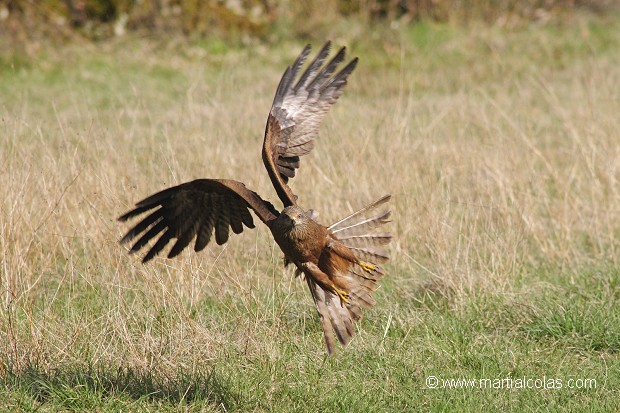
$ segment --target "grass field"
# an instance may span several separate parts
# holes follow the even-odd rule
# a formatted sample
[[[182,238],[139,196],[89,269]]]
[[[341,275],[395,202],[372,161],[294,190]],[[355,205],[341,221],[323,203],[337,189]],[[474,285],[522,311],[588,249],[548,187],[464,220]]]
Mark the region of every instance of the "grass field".
[[[56,51],[40,51],[37,59],[0,60],[0,232],[0,410],[13,411],[488,411],[618,411],[620,401],[620,17],[597,21],[584,16],[565,26],[535,26],[513,31],[483,27],[458,28],[425,24],[385,34],[387,41],[352,34],[333,39],[348,44],[361,61],[344,96],[327,118],[316,146],[292,184],[304,207],[318,209],[325,225],[386,193],[394,194],[391,257],[375,310],[367,312],[352,343],[327,359],[318,320],[306,285],[282,267],[282,257],[264,226],[232,238],[225,247],[210,246],[200,254],[186,252],[173,261],[160,258],[145,266],[117,243],[125,228],[114,219],[152,191],[198,177],[238,178],[269,200],[276,198],[260,160],[263,127],[280,74],[304,44],[229,48],[219,43],[182,44],[132,38],[98,45],[68,45]]]

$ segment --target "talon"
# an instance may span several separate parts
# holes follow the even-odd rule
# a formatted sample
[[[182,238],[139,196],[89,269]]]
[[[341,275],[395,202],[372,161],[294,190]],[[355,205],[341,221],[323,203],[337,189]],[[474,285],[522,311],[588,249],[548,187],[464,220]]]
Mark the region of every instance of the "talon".
[[[361,266],[363,270],[370,273],[370,272],[374,272],[377,268],[378,267],[373,264],[369,263],[361,261],[360,261],[359,265]]]
[[[339,297],[341,301],[341,305],[342,307],[343,303],[349,303],[349,294],[345,291],[334,287],[334,290]]]

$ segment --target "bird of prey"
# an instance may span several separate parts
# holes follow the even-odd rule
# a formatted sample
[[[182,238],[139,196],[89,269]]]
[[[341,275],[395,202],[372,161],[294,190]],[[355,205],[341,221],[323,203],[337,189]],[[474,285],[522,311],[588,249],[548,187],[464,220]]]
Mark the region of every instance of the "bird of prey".
[[[295,275],[304,275],[316,306],[321,323],[328,354],[335,352],[334,333],[342,345],[348,344],[355,332],[355,322],[361,318],[361,308],[370,308],[376,304],[372,295],[384,273],[380,265],[389,259],[383,247],[391,241],[391,234],[384,232],[377,232],[378,228],[389,221],[390,211],[383,208],[390,198],[390,194],[327,227],[316,222],[318,214],[312,210],[301,209],[287,181],[294,177],[302,156],[308,154],[313,148],[321,121],[343,92],[348,77],[356,67],[358,59],[353,59],[337,72],[346,55],[344,47],[326,64],[331,45],[328,41],[301,75],[297,77],[310,52],[310,45],[306,46],[293,64],[286,69],[278,86],[267,121],[262,153],[262,159],[276,192],[284,207],[281,212],[241,182],[225,179],[199,179],[166,189],[152,195],[137,203],[134,209],[119,217],[119,221],[125,221],[146,213],[119,241],[124,244],[137,238],[130,250],[132,254],[156,239],[142,259],[145,263],[158,254],[173,238],[177,240],[168,253],[168,258],[175,257],[195,239],[194,251],[205,249],[215,231],[215,241],[219,246],[228,241],[230,227],[237,235],[245,228],[255,228],[250,210],[268,227],[285,256],[285,265],[293,264],[296,268]]]

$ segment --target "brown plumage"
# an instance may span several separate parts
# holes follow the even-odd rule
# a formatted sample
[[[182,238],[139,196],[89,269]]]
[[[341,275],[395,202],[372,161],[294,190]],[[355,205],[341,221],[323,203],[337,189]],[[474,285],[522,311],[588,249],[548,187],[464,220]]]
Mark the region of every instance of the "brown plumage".
[[[348,77],[357,65],[357,57],[334,75],[345,54],[344,47],[327,63],[323,65],[331,48],[328,41],[296,82],[296,78],[310,51],[309,44],[292,65],[287,68],[279,84],[267,122],[262,154],[263,161],[277,194],[284,206],[282,212],[238,181],[221,179],[199,179],[163,190],[137,203],[134,209],[118,218],[122,222],[149,212],[120,239],[122,244],[137,239],[129,251],[136,252],[156,239],[142,260],[147,262],[163,250],[172,239],[177,239],[168,253],[168,258],[174,258],[195,239],[194,250],[198,252],[206,247],[215,232],[215,242],[220,245],[228,241],[230,228],[239,235],[244,227],[253,228],[254,224],[250,209],[267,225],[285,256],[285,263],[296,265],[296,275],[304,274],[318,311],[324,333],[328,353],[332,354],[335,348],[334,333],[343,346],[349,342],[355,331],[354,323],[361,318],[361,307],[370,308],[376,304],[372,295],[384,273],[379,265],[389,259],[383,248],[391,239],[390,234],[374,232],[378,227],[388,222],[390,211],[376,211],[390,199],[388,195],[328,227],[316,223],[317,214],[311,210],[305,211],[297,205],[297,199],[288,185],[288,180],[294,177],[300,163],[300,157],[312,151],[321,120],[342,93]]]

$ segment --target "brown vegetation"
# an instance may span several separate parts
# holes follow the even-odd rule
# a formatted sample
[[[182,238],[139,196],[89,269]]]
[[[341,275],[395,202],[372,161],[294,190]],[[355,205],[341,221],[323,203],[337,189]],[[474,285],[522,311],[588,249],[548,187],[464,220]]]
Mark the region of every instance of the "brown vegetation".
[[[332,24],[339,19],[353,17],[368,21],[381,21],[404,24],[425,19],[444,22],[466,22],[478,20],[493,24],[512,25],[533,21],[558,20],[570,15],[577,9],[603,14],[618,6],[611,0],[504,0],[492,2],[480,0],[472,0],[456,2],[452,0],[351,0],[329,1],[325,0],[292,2],[268,0],[209,1],[187,0],[1,0],[0,5],[0,19],[8,21],[9,32],[16,36],[78,35],[93,38],[98,38],[124,34],[128,31],[144,31],[162,33],[181,33],[192,36],[215,35],[227,37],[240,35],[264,37],[279,29],[287,34],[307,36],[318,28]]]

